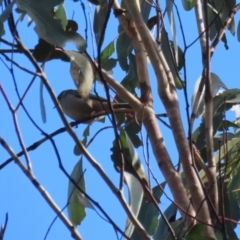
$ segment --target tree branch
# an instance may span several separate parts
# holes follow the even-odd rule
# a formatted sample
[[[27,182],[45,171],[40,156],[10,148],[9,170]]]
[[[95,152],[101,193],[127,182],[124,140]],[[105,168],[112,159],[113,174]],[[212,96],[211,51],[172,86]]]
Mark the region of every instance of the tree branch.
[[[26,168],[11,148],[0,135],[0,143],[10,155],[13,158],[15,162],[23,172],[36,188],[40,193],[49,205],[53,210],[59,217],[65,225],[69,230],[74,238],[78,240],[82,240],[82,239],[75,226],[73,226],[71,222],[69,220],[61,211],[61,210],[55,203],[51,197],[48,193],[38,181],[33,174],[31,170]]]

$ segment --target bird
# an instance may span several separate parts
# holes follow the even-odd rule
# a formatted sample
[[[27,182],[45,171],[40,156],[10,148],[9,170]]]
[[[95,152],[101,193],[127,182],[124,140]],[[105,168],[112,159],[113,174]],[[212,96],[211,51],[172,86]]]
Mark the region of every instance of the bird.
[[[93,118],[94,114],[96,116],[101,114],[104,115],[111,113],[109,105],[108,100],[102,97],[94,95],[95,94],[90,94],[88,99],[86,99],[82,98],[78,91],[78,90],[69,89],[61,92],[57,97],[60,104],[64,113],[69,117],[75,121],[85,121],[86,123],[90,123],[94,121],[95,120],[99,120],[99,118],[89,119]],[[125,103],[115,103],[111,102],[112,108],[114,112],[133,112],[130,107],[129,104]]]

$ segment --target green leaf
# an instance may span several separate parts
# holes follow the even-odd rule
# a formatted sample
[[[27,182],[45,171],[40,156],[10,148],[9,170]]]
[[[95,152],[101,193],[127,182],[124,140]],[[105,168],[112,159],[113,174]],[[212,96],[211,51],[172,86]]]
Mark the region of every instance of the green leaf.
[[[130,39],[125,33],[122,28],[121,25],[119,25],[118,30],[119,36],[116,42],[116,52],[118,57],[118,61],[120,66],[124,71],[128,71],[129,69],[128,61],[128,57],[131,53],[133,49],[131,40]],[[140,0],[139,3],[141,11],[142,16],[144,21],[147,22],[148,18],[150,13],[152,0],[151,0],[147,2],[144,0]],[[124,1],[122,1],[121,6],[122,9],[126,9],[126,7],[124,3]],[[126,11],[125,15],[127,16],[125,17],[130,17],[128,11]]]
[[[143,0],[138,1],[140,2],[140,7],[142,16],[145,23],[147,23],[147,22],[150,12],[152,5],[153,0],[151,0],[147,1]]]
[[[79,156],[83,153],[82,152],[76,143],[73,150],[74,155]]]
[[[213,136],[214,136],[220,125],[222,121],[224,116],[224,112],[230,109],[234,104],[232,103],[225,103],[225,101],[233,99],[237,97],[240,93],[240,89],[229,89],[231,90],[226,90],[222,93],[218,95],[213,98]],[[205,145],[205,119],[203,118],[201,123],[198,129],[195,130],[194,135],[194,140],[196,143],[197,149],[201,150]]]
[[[46,123],[46,111],[44,102],[43,91],[43,83],[44,82],[40,81],[40,103],[41,115],[43,123]]]
[[[108,1],[104,0],[102,0],[100,5],[97,5],[95,9],[94,20],[94,24],[93,28],[95,35],[95,37],[97,45],[99,44],[100,38],[101,38],[104,40],[104,36],[103,39],[102,36],[102,35],[104,32],[104,26],[106,18],[108,11]]]
[[[240,103],[240,96],[239,95],[233,99],[225,101],[227,102],[225,103],[231,103],[236,104]]]
[[[235,135],[233,133],[229,132],[222,132],[224,133],[220,133],[215,135],[213,140],[214,142],[214,152],[220,149],[218,148],[223,146],[222,145],[224,142],[226,138],[229,141],[233,139],[234,137],[235,139]],[[221,127],[221,124],[220,125]]]
[[[127,36],[125,32],[123,32],[122,27],[119,27],[119,32],[118,30],[119,36],[116,42],[116,51],[118,59],[119,64],[123,71],[128,71],[129,66],[128,63],[128,54],[132,51],[132,47],[130,38]]]
[[[72,51],[65,51],[65,52],[69,57],[71,61],[70,73],[75,84],[78,89],[79,94],[83,97],[81,98],[87,98],[92,88],[93,82],[95,77],[93,71],[93,69],[91,63],[87,57],[85,55],[78,52]],[[79,74],[79,70],[81,71]]]
[[[143,167],[136,151],[130,139],[127,134],[124,130],[122,130],[119,137],[121,142],[122,152],[122,155],[120,153],[119,155],[119,149],[116,140],[113,141],[113,147],[111,148],[112,154],[111,153],[111,158],[114,163],[114,167],[115,167],[117,171],[120,171],[122,163],[121,162],[121,157],[123,155],[124,156],[124,161],[125,163],[124,170],[130,173],[136,177],[136,173],[147,185],[148,183],[148,179],[145,173],[145,171]]]
[[[134,147],[139,148],[137,147],[142,146],[142,142],[137,134],[140,132],[141,128],[141,126],[137,123],[135,122],[137,121],[134,121],[130,122],[130,123],[126,125],[125,130],[132,142],[134,146]]]
[[[12,12],[12,9],[14,5],[16,2],[16,0],[14,0],[10,2],[0,16],[0,20],[2,23],[7,20]]]
[[[59,20],[56,19],[55,20],[44,1],[17,0],[18,8],[28,13],[28,14],[35,23],[36,24],[35,29],[39,37],[52,44],[58,46],[64,47],[66,43],[70,41],[75,43],[79,51],[83,51],[87,48],[87,43],[80,34],[73,32],[68,31],[64,31],[61,24]],[[62,1],[58,2],[61,3]]]
[[[130,53],[129,56],[129,69],[127,74],[124,78],[121,83],[126,89],[136,96],[135,88],[137,88],[139,87],[139,83],[138,78],[136,64],[136,59],[134,54]]]
[[[42,39],[39,39],[39,43],[35,46],[33,51],[33,55],[38,62],[44,62],[49,61],[53,59],[60,59],[63,61],[70,62],[69,58],[68,58],[64,52],[55,50],[53,45],[49,44],[49,43]]]
[[[191,106],[192,104],[192,111],[195,113],[196,117],[202,116],[204,114],[205,108],[205,102],[204,98],[205,94],[205,86],[203,87],[202,92],[200,96],[198,104],[196,103],[197,104],[196,109],[193,109],[195,103],[196,97],[199,91],[199,87],[202,77],[201,75],[196,82],[194,87],[194,91],[192,97]],[[226,85],[223,82],[216,74],[211,72],[210,75],[212,82],[211,89],[212,97],[215,97],[218,92],[220,88],[228,89]]]
[[[111,41],[104,49],[101,53],[101,61],[103,62],[109,59],[110,56],[114,53],[115,49],[114,45],[114,41]]]
[[[182,0],[182,4],[185,10],[187,11],[191,10],[194,6],[195,5],[195,1],[193,0]]]
[[[155,232],[158,226],[158,221],[159,211],[153,202],[149,200],[143,199],[138,217],[139,220],[149,235],[153,235]],[[160,202],[160,199],[163,193],[164,192],[160,189],[164,189],[166,182],[164,182],[161,184],[161,188],[160,187],[159,185],[155,186],[152,190],[152,193],[155,198],[157,202]],[[139,234],[137,230],[136,229],[131,237],[132,240],[137,240],[141,239],[141,235]]]
[[[173,78],[175,82],[176,87],[179,89],[181,89],[183,85],[183,83],[181,79],[179,77],[177,65],[174,57],[173,52],[170,46],[171,46],[170,42],[168,39],[167,33],[164,27],[161,32],[161,48],[163,53],[165,57],[171,72],[173,76]]]
[[[234,1],[224,0],[214,0],[213,3],[213,4],[215,8],[219,14],[219,19],[221,20],[221,24],[222,26],[224,25],[229,13],[232,9],[235,6],[236,2],[235,0]],[[233,26],[231,23],[231,25],[228,29],[232,30],[230,31],[234,36],[235,31],[234,27],[233,29],[234,24],[233,22]],[[216,28],[218,27],[216,24]],[[235,1],[235,5],[234,3]],[[220,27],[220,24],[219,25]]]
[[[231,152],[237,149],[238,148],[238,144],[240,140],[239,138],[235,137],[236,138],[229,139],[226,143],[221,146],[220,150],[217,151],[215,155],[216,162],[218,162],[222,159],[226,157],[226,155],[230,156]],[[226,136],[224,133],[223,137],[226,138]],[[223,170],[226,171],[227,171],[227,169]],[[227,163],[230,164],[230,162]],[[228,151],[225,150],[227,149]],[[233,160],[232,158],[231,160]]]
[[[141,183],[131,174],[126,172],[124,172],[124,176],[126,183],[128,187],[129,193],[129,204],[132,211],[136,217],[138,216],[143,197],[143,191]],[[130,221],[126,228],[125,233],[129,238],[130,238],[134,230],[134,224]]]
[[[82,143],[85,147],[87,146],[88,138],[90,135],[90,130],[91,124],[88,124],[86,128],[84,129],[83,134],[83,140],[81,141]],[[78,144],[75,144],[74,149],[73,151],[76,156],[78,156],[82,154],[82,152],[80,148],[79,149]]]
[[[157,16],[152,16],[154,17],[149,18],[147,22],[147,27],[148,25],[149,30],[152,30],[153,28],[157,23]]]
[[[7,5],[7,6],[0,16],[0,37],[4,35],[5,34],[4,25],[3,26],[4,21],[6,21],[9,17],[12,12],[13,5],[17,2],[14,0],[12,1],[11,2],[11,3]]]
[[[101,67],[106,70],[106,71],[111,72],[114,67],[115,67],[117,63],[117,59],[111,58],[109,57],[115,52],[114,41],[111,41],[105,48],[101,53]]]
[[[69,219],[71,220],[72,224],[76,226],[80,224],[85,217],[86,214],[85,209],[87,207],[94,209],[91,203],[85,196],[82,192],[79,191],[71,181],[69,181],[68,192],[68,211]],[[75,181],[76,185],[83,191],[85,192],[85,183],[82,166],[82,159],[80,159],[75,166],[71,174],[71,178]]]
[[[240,43],[240,21],[238,21],[237,32],[237,39]]]
[[[223,235],[221,231],[219,230],[215,230],[216,240],[224,240],[223,237]]]
[[[174,14],[173,9],[173,1],[170,1],[166,0],[166,6],[167,14],[169,21],[171,29],[171,31],[173,39],[173,47],[174,51],[172,51],[176,64],[178,65],[178,52],[177,39],[176,26]]]
[[[239,206],[240,204],[240,172],[239,155],[239,147],[237,147],[238,154],[238,158],[237,159],[233,165],[234,166],[234,170],[231,169],[232,172],[230,177],[231,179],[231,180],[228,187],[229,193],[232,199],[233,197],[237,202]],[[239,145],[239,141],[237,144]]]
[[[193,226],[189,232],[185,237],[186,240],[214,240],[213,238],[209,237],[203,235],[203,230],[205,229],[206,225],[202,224],[195,224],[197,225]]]
[[[221,31],[221,30],[224,26],[225,22],[232,7],[229,7],[233,4],[232,3],[228,4],[228,1],[222,0],[214,0],[209,3],[208,6],[208,12],[209,22],[213,22],[215,23],[211,25],[210,30],[210,39],[213,40],[217,33]],[[229,27],[231,33],[234,34],[235,32],[235,28],[234,19],[233,21]],[[226,34],[225,33],[221,40],[224,42],[225,48],[228,49]]]
[[[159,220],[158,228],[157,229],[153,237],[154,240],[156,240],[160,239],[160,235],[162,240],[165,236],[166,236],[168,232],[168,228],[163,218],[161,217]],[[168,220],[173,218],[173,217],[175,218],[177,212],[177,208],[175,204],[171,203],[168,208],[165,210],[164,214],[165,216]]]
[[[240,210],[235,197],[236,197],[232,191],[231,193],[232,188],[231,184],[229,189],[227,185],[229,183],[225,182],[226,183],[222,186],[223,190],[223,195],[224,193],[223,199],[219,198],[219,206],[223,206],[221,205],[224,204],[224,214],[222,212],[222,208],[219,209],[219,215],[222,216],[224,215],[226,217],[224,218],[229,219],[234,220],[232,221],[225,221],[225,225],[229,239],[234,240],[238,240],[238,238],[235,231],[233,230],[235,229],[240,218]],[[230,189],[230,193],[229,191]]]
[[[85,137],[88,137],[90,134],[90,125],[88,125],[85,129],[83,133],[84,138]]]
[[[236,128],[240,128],[240,126],[232,122],[227,120],[223,120],[220,124],[218,130],[219,131],[225,131],[229,129],[231,127]]]
[[[106,61],[102,62],[102,65],[101,65],[103,69],[104,69],[108,72],[111,72],[112,74],[112,70],[117,64],[117,59],[111,58],[107,59]]]
[[[54,46],[44,40],[40,38],[38,44],[34,47],[33,54],[33,55],[38,62],[45,62],[54,59],[60,59],[63,61],[67,61],[67,62],[71,61],[69,59],[63,51],[57,50],[54,47]],[[66,28],[66,31],[70,31],[75,32],[78,30],[78,26],[76,22],[72,20],[68,20]]]
[[[65,30],[68,22],[66,13],[65,9],[63,5],[63,3],[59,5],[55,12],[55,18],[60,20],[61,22],[61,24],[64,30]]]
[[[184,222],[182,219],[171,223],[171,226],[174,231],[176,237],[177,236],[182,236],[180,235],[184,236],[182,235],[187,231],[184,228]],[[166,236],[165,238],[164,236],[164,240],[171,240],[173,239],[172,234],[168,231],[167,235]]]

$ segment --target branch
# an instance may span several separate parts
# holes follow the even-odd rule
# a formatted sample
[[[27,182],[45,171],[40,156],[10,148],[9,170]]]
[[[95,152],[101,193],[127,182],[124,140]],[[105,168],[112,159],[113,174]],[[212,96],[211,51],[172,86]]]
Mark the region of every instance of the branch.
[[[31,171],[32,167],[31,166],[31,162],[27,151],[24,143],[23,140],[19,127],[16,115],[16,110],[14,110],[12,106],[3,89],[1,85],[0,86],[0,90],[2,93],[5,100],[6,101],[11,113],[12,113],[13,120],[16,132],[18,139],[20,145],[23,150],[24,155],[26,160],[27,166],[29,171]]]
[[[206,142],[207,154],[208,168],[210,173],[208,177],[209,184],[208,188],[208,192],[210,199],[215,211],[218,213],[218,191],[216,175],[216,164],[214,156],[213,137],[213,109],[212,86],[212,82],[210,74],[210,62],[211,58],[210,53],[210,48],[209,44],[210,40],[210,31],[208,17],[208,10],[207,1],[204,1],[203,4],[204,8],[205,22],[205,26],[207,26],[206,31],[206,48],[204,54],[205,58],[203,59],[204,61],[204,77],[206,81],[205,84],[205,108],[206,106],[205,115],[205,130]],[[216,222],[216,218],[215,220],[212,222]],[[210,205],[209,208],[210,210]]]
[[[135,216],[126,202],[120,195],[118,190],[99,164],[98,163],[91,155],[85,147],[78,138],[76,134],[72,129],[68,122],[56,97],[42,69],[37,63],[33,56],[32,55],[25,46],[21,43],[20,39],[16,36],[15,37],[15,38],[23,52],[34,66],[35,67],[37,72],[40,73],[41,77],[40,77],[50,96],[55,105],[61,119],[67,131],[88,161],[100,175],[108,186],[119,200],[127,214],[133,223],[136,228],[141,234],[144,238],[145,239],[150,239],[145,230],[142,226],[141,224]]]
[[[210,51],[213,56],[213,53],[216,47],[224,35],[226,30],[229,26],[233,18],[237,11],[239,11],[240,7],[240,3],[238,4],[230,11],[228,16],[222,28],[217,35],[213,41],[211,45],[210,50]]]
[[[5,216],[5,220],[4,224],[1,225],[0,232],[0,240],[3,240],[4,239],[4,235],[7,227],[8,221],[8,214],[7,212]]]
[[[51,197],[48,193],[38,181],[33,174],[31,170],[27,169],[13,151],[10,146],[6,143],[4,139],[0,136],[0,143],[10,155],[14,160],[15,162],[23,172],[36,188],[40,193],[49,205],[53,210],[59,217],[65,225],[69,230],[74,238],[78,240],[82,240],[82,239],[78,232],[76,228],[69,220],[61,211],[61,210],[55,203]]]
[[[194,220],[186,215],[190,214],[190,215],[194,216],[195,212],[191,205],[188,197],[184,188],[180,175],[175,171],[163,140],[163,138],[156,120],[155,116],[150,112],[154,110],[147,108],[149,107],[144,107],[145,114],[142,120],[149,135],[154,154],[158,162],[158,164],[164,176],[170,187],[174,197],[177,203],[185,211],[181,211],[181,213],[184,218],[186,217],[186,225],[190,227]],[[162,67],[158,53],[158,50],[155,43],[152,38],[141,16],[136,1],[124,1],[131,15],[141,39],[142,42],[150,59],[158,79],[164,80],[165,81],[160,81],[162,89],[166,89],[168,86],[167,79]],[[176,121],[176,118],[173,119]]]
[[[149,78],[148,70],[147,65],[147,54],[143,44],[142,43],[141,39],[136,29],[135,25],[133,21],[128,19],[123,15],[123,11],[118,8],[120,7],[115,1],[114,12],[115,16],[117,17],[125,32],[131,40],[135,52],[136,60],[137,72],[141,94],[140,98],[142,103],[147,105],[151,107],[153,106],[153,102],[151,86]]]

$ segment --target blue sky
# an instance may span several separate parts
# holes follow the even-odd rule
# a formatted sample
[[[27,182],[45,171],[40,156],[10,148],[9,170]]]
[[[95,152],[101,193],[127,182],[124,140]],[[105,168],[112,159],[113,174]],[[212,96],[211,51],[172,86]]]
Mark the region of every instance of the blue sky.
[[[9,213],[9,220],[5,240],[14,239],[22,240],[29,239],[43,239],[45,234],[55,215],[51,209],[31,183],[21,171],[16,164],[12,163],[0,171],[1,196],[0,201],[0,223],[4,222],[5,213]],[[67,199],[68,180],[59,168],[56,157],[50,142],[46,142],[34,151],[30,151],[34,174],[56,202],[61,208],[65,206]],[[99,203],[120,227],[124,230],[126,220],[126,216],[119,202],[98,174],[85,159],[84,164],[86,185],[88,194]],[[230,49],[226,52],[223,43],[219,44],[212,59],[211,71],[217,74],[229,88],[240,88],[240,78],[238,55],[240,46],[236,38],[228,33],[227,36]],[[40,113],[39,92],[40,80],[36,79],[24,100],[24,104],[36,122],[45,132],[50,133],[63,126],[61,121],[47,92],[44,90],[44,99],[46,107],[47,117],[46,125],[42,122]],[[118,187],[119,175],[114,169],[110,156],[110,148],[114,139],[113,130],[109,129],[100,134],[89,148],[89,150],[105,170],[107,174]],[[87,209],[87,216],[78,228],[84,239],[113,239],[117,237],[111,225],[102,219],[95,211]],[[45,69],[49,81],[56,94],[66,89],[74,88],[69,72],[69,63],[54,60],[47,63]],[[9,144],[15,152],[21,151],[13,124],[12,117],[1,94],[0,96],[0,134]],[[200,76],[202,71],[200,45],[197,41],[187,52],[187,76],[189,100],[196,80]],[[70,174],[79,157],[73,154],[74,143],[67,133],[63,133],[54,138],[59,150],[64,167]],[[27,118],[21,107],[18,112],[18,121],[26,147],[43,137]],[[193,11],[185,12],[179,3],[179,10],[188,45],[197,38],[196,22]],[[1,73],[0,78],[0,83],[14,107],[18,103],[11,75],[1,61],[0,66]],[[18,24],[20,36],[25,46],[33,48],[37,41],[37,36],[33,29],[34,24],[27,28],[27,17]],[[84,36],[84,24],[80,4],[68,0],[65,4],[69,19],[74,13],[74,19],[79,25],[79,32]],[[71,239],[70,233],[59,219],[54,223],[47,239]],[[174,162],[178,162],[178,156],[170,130],[160,123],[160,127],[170,154]],[[19,90],[22,94],[33,77],[14,67],[14,72]],[[117,19],[111,14],[104,45],[117,38]],[[153,92],[155,97],[154,104],[155,112],[160,113],[165,112],[160,102],[157,94],[156,79],[150,66],[149,66]],[[151,167],[159,182],[164,181],[151,152],[150,159]],[[181,110],[187,134],[187,128],[184,97],[182,91],[178,91]],[[19,54],[14,54],[14,60],[27,68],[34,69],[25,57]],[[99,128],[110,124],[107,120],[105,125],[101,123],[94,123],[91,128],[91,137]],[[117,66],[114,70],[114,77],[119,81],[123,80],[124,74]],[[0,147],[0,163],[9,158],[9,156],[4,149]],[[73,130],[82,138],[82,133],[87,125],[80,125]],[[160,206],[163,210],[168,206],[169,202],[163,198]],[[88,35],[89,43],[88,53],[92,54],[92,44],[90,35]],[[86,12],[93,16],[94,10],[90,11],[86,3]],[[8,31],[3,38],[12,41]],[[142,149],[138,148],[139,157],[144,161],[142,154]],[[183,48],[182,39],[179,35],[178,40],[179,45]],[[66,48],[75,49],[73,45],[68,44]],[[230,113],[229,117],[234,118],[234,113]],[[7,48],[2,43],[0,48]],[[238,13],[236,17],[236,23],[239,19]],[[195,122],[195,128],[200,121]],[[167,17],[165,21],[168,29]],[[144,129],[143,136],[147,136]],[[7,23],[4,28],[7,32]],[[101,90],[103,97],[105,92]],[[22,162],[26,160],[21,157]],[[2,55],[1,60],[5,61]],[[176,29],[179,34],[179,28]]]

